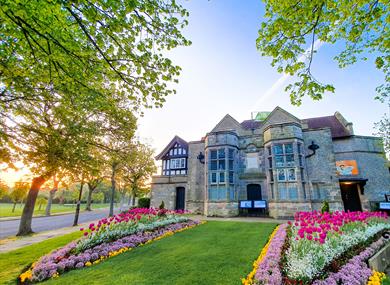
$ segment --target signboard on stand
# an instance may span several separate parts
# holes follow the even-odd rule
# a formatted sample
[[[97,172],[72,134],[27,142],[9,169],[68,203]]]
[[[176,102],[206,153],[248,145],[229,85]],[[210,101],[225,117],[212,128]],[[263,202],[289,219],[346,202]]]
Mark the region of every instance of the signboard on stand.
[[[253,201],[254,203],[254,204],[253,208],[260,209],[265,209],[267,207],[266,202],[265,200],[257,200]]]
[[[253,208],[252,207],[252,201],[250,200],[244,200],[240,201],[240,205],[239,203],[240,208],[247,209]]]

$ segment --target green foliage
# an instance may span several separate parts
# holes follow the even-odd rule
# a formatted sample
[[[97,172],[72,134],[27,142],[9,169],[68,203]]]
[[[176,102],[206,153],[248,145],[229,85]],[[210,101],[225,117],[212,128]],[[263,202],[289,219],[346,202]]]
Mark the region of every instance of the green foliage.
[[[101,192],[94,192],[92,198],[93,196],[93,202],[96,203],[103,203],[104,201],[104,194]]]
[[[2,180],[0,178],[0,199],[1,199],[8,194],[9,188],[7,184]]]
[[[43,197],[38,197],[37,201],[36,202],[38,206],[39,211],[40,210],[42,206],[47,204],[47,198]]]
[[[29,183],[23,182],[15,182],[14,186],[12,189],[12,193],[11,191],[10,196],[13,202],[15,203],[20,202],[25,198],[28,191],[30,187]]]
[[[102,161],[116,164],[122,159],[118,153],[126,153],[136,131],[136,116],[142,114],[141,108],[161,107],[167,96],[175,92],[172,83],[176,83],[181,69],[163,54],[168,50],[191,43],[181,35],[181,29],[187,25],[188,12],[174,1],[147,0],[135,1],[104,1],[100,0],[68,2],[64,1],[23,1],[2,0],[0,7],[0,76],[0,159],[11,165],[14,160],[22,160],[39,179],[42,183],[60,171],[72,176],[74,181],[90,181],[101,174],[95,167]],[[33,214],[30,206],[21,220],[23,226],[19,234],[30,232],[28,217]],[[30,192],[27,205],[34,205],[36,193]]]
[[[177,82],[176,77],[181,70],[161,53],[181,45],[187,45],[191,43],[183,37],[180,31],[187,23],[188,12],[174,1],[147,0],[137,1],[104,1],[100,0],[71,2],[57,1],[22,1],[2,0],[0,9],[2,44],[0,51],[2,80],[5,85],[4,96],[2,103],[6,104],[15,99],[28,100],[34,99],[38,90],[47,88],[51,95],[58,93],[89,94],[94,101],[98,100],[100,104],[111,98],[113,93],[120,104],[128,104],[129,109],[141,104],[149,107],[152,103],[160,107],[165,100],[164,97],[175,92],[167,86],[167,82]]]
[[[321,213],[328,212],[330,212],[329,202],[325,200],[326,201],[323,201],[321,208]]]
[[[297,81],[287,86],[286,90],[290,93],[291,102],[297,105],[301,104],[302,97],[309,96],[315,100],[320,100],[325,92],[334,92],[334,87],[330,84],[325,84],[318,81],[311,72],[311,66],[316,50],[316,41],[331,44],[341,43],[345,44],[345,49],[335,57],[340,68],[353,64],[359,60],[368,60],[362,55],[365,51],[376,55],[375,63],[376,67],[385,73],[385,83],[377,88],[378,96],[381,100],[389,100],[390,88],[390,28],[389,24],[390,18],[390,6],[387,1],[375,1],[367,0],[351,1],[347,0],[335,1],[325,1],[321,0],[303,1],[265,0],[266,6],[265,20],[261,25],[257,42],[257,46],[263,56],[268,56],[272,58],[272,66],[276,67],[279,72],[283,72],[297,77]],[[309,50],[305,50],[309,44]]]
[[[138,207],[143,208],[149,208],[150,206],[150,198],[145,197],[143,198],[139,198],[138,203]]]
[[[387,158],[390,159],[390,114],[385,114],[380,122],[379,122],[375,124],[375,128],[376,132],[374,134],[383,138],[382,145],[382,146],[384,150],[387,155]]]
[[[159,209],[165,209],[165,206],[164,201],[162,201],[159,207]]]
[[[150,180],[151,176],[155,173],[157,169],[155,163],[154,156],[154,152],[150,146],[146,144],[140,142],[136,142],[132,144],[132,148],[125,154],[121,163],[121,169],[119,172],[119,177],[128,188],[130,193],[135,196],[142,197],[150,192],[150,187],[147,186]]]

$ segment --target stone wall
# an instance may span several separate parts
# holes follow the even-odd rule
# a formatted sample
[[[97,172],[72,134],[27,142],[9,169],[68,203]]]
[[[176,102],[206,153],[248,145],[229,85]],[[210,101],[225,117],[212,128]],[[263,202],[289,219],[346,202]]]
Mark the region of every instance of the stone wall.
[[[264,130],[264,142],[266,143],[273,140],[290,139],[301,139],[302,137],[302,130],[300,126],[296,124],[290,123],[292,124],[281,124],[269,127]]]
[[[189,142],[188,165],[188,191],[186,191],[186,209],[194,213],[199,214],[203,214],[204,210],[205,188],[205,180],[204,176],[205,170],[205,164],[202,164],[197,157],[201,151],[205,156],[204,146],[204,142]]]
[[[207,202],[205,208],[205,215],[208,216],[229,217],[237,216],[239,212],[238,207],[238,203],[236,202]]]
[[[151,207],[159,207],[162,201],[164,201],[165,207],[167,209],[174,210],[176,206],[176,187],[185,187],[185,194],[187,197],[187,175],[181,175],[179,176],[152,176],[151,193]]]
[[[355,176],[344,176],[341,178],[356,178],[369,179],[364,187],[364,197],[360,197],[364,200],[365,199],[372,201],[384,201],[384,194],[389,193],[390,189],[390,175],[388,167],[381,142],[379,138],[359,136],[352,136],[354,137],[343,139],[338,139],[334,141],[334,145],[336,160],[356,160],[358,167],[359,174]]]
[[[312,192],[317,188],[312,186],[315,184],[320,188],[327,192],[328,198],[327,200],[342,203],[341,194],[337,175],[336,174],[335,155],[333,149],[333,143],[330,128],[323,128],[325,129],[311,130],[305,130],[303,133],[304,143],[307,156],[312,153],[307,147],[313,142],[320,147],[316,150],[316,154],[305,159],[307,175],[309,179],[307,187],[308,191],[308,197],[312,198],[316,195]]]
[[[274,218],[279,219],[288,218],[292,218],[297,211],[311,211],[312,209],[311,205],[310,203],[302,202],[297,201],[297,202],[292,201],[290,202],[284,202],[286,203],[280,202],[270,202],[269,205],[269,215]]]

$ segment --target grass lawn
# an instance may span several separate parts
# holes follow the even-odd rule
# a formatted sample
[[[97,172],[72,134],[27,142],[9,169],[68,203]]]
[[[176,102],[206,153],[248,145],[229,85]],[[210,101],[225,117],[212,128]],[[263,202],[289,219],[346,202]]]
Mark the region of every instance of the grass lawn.
[[[91,267],[68,272],[56,279],[49,280],[43,284],[171,284],[241,284],[240,279],[251,271],[253,262],[266,242],[275,225],[267,223],[223,222],[210,221],[206,224],[174,235],[117,256]],[[45,245],[49,240],[31,248],[34,253],[25,250],[16,254],[17,251],[0,255],[0,268],[9,268],[7,272],[0,274],[0,283],[14,279],[22,268],[36,257],[62,244],[53,239],[50,244]]]
[[[15,208],[15,212],[12,212],[13,204],[9,203],[0,203],[0,217],[6,217],[21,216],[23,209],[24,205],[22,205],[18,203]],[[51,212],[52,214],[57,213],[70,212],[74,212],[75,210],[75,205],[67,204],[68,205],[57,204],[53,204],[52,207]],[[34,216],[45,215],[45,209],[46,205],[42,205],[41,210],[39,210],[39,206],[35,204],[34,215]],[[105,208],[109,207],[108,203],[104,204],[92,204],[92,209]],[[85,204],[81,204],[81,210],[85,210]]]
[[[24,267],[35,261],[44,254],[49,252],[53,249],[60,247],[81,236],[83,234],[79,231],[59,237],[49,239],[39,243],[21,248],[7,253],[0,254],[0,284],[16,284],[16,277],[20,274]]]

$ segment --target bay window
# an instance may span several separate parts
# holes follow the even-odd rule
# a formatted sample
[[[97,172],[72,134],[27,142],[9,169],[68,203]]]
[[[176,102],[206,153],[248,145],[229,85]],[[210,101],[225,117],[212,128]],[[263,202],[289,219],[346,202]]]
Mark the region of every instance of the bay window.
[[[210,200],[221,200],[234,199],[234,182],[234,158],[235,150],[231,148],[223,147],[221,148],[209,150],[208,160],[209,180],[209,186],[208,191]]]

